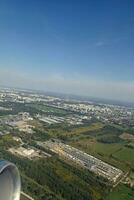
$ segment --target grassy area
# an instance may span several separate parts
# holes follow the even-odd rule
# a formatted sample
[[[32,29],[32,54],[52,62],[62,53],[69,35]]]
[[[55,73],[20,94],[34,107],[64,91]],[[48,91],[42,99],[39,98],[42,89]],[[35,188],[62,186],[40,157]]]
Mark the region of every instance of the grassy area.
[[[119,185],[116,189],[107,196],[105,200],[133,200],[134,198],[134,189],[132,189],[124,185]]]
[[[125,162],[134,163],[134,149],[125,147],[123,148],[119,151],[114,154],[114,158],[115,157],[120,160]]]
[[[73,128],[64,128],[64,127],[62,128],[61,126],[56,128],[52,128],[48,129],[49,134],[53,136],[56,135],[60,135],[64,136],[62,135],[66,136],[65,135],[69,137],[80,136],[80,135],[84,135],[85,132],[90,132],[100,130],[104,125],[101,123],[93,123],[93,124],[81,127]]]
[[[92,131],[96,131],[99,130],[105,126],[101,123],[99,122],[96,123],[93,123],[90,125],[82,127],[77,128],[73,128],[70,133],[71,134],[79,134],[83,133],[84,135],[84,133],[90,131],[88,132]]]
[[[81,140],[80,141],[72,142],[70,144],[76,147],[78,147],[83,150],[84,150],[88,153],[93,154],[100,154],[104,156],[109,156],[115,152],[116,152],[121,148],[122,148],[123,145],[121,144],[106,144],[97,142],[96,140],[91,138],[87,139],[88,138]]]

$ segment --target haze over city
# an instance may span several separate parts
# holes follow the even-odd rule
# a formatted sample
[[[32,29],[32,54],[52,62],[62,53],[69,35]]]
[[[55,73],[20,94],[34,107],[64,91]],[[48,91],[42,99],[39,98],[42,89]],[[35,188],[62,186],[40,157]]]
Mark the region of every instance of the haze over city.
[[[123,101],[134,102],[134,61],[133,57],[134,47],[134,12],[134,1],[104,1],[78,1],[73,0],[63,1],[59,0],[45,1],[41,0],[37,1],[27,0],[20,1],[14,0],[1,0],[0,3],[0,75],[0,85],[25,88],[35,89],[65,93],[70,93],[75,94]]]

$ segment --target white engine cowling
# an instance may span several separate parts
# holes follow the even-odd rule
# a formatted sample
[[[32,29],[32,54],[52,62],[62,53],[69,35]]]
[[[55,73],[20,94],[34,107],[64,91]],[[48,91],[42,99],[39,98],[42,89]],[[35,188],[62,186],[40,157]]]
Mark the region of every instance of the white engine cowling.
[[[20,200],[20,195],[21,185],[20,176],[19,172],[17,168],[13,163],[3,160],[1,160],[0,163],[0,200]]]

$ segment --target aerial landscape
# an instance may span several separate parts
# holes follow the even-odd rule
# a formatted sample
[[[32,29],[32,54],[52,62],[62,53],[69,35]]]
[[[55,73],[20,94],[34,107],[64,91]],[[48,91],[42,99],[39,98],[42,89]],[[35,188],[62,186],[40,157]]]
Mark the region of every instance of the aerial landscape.
[[[134,1],[130,0],[49,0],[0,0],[0,200],[134,200]]]
[[[134,151],[134,108],[116,105],[102,104],[92,102],[68,99],[61,97],[50,96],[40,92],[5,88],[1,88],[0,93],[0,157],[11,161],[17,165],[21,173],[22,185],[23,194],[24,198],[39,200],[48,199],[87,199],[96,199],[94,200],[104,199],[108,200],[115,199],[133,199],[134,191],[134,159],[133,155]]]

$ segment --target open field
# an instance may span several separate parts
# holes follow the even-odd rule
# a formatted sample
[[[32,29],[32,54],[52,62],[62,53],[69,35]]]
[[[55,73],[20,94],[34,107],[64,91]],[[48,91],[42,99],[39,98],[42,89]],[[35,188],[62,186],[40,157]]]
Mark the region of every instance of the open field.
[[[95,139],[87,139],[87,138],[79,141],[73,142],[72,143],[71,141],[72,145],[77,146],[81,149],[84,149],[87,153],[91,153],[94,154],[98,153],[105,156],[106,154],[106,156],[110,156],[113,153],[119,150],[122,146],[122,144],[106,144],[97,142]]]
[[[120,185],[114,190],[112,190],[114,191],[110,193],[106,198],[106,200],[133,200],[134,198],[134,190],[129,188],[130,187],[128,187],[124,185]]]
[[[65,135],[69,137],[71,136],[71,137],[83,135],[88,132],[96,131],[101,129],[101,127],[102,129],[104,125],[101,123],[93,123],[93,124],[84,126],[82,127],[72,128],[68,128],[64,129],[64,126],[62,130],[62,127],[52,128],[48,129],[49,134],[53,136],[55,135],[53,134],[57,135],[61,135],[64,136],[62,135],[66,136]]]
[[[104,125],[102,123],[98,122],[97,123],[93,123],[90,125],[82,127],[76,128],[72,128],[71,133],[74,134],[72,133],[77,134],[84,133],[88,131],[96,131],[102,128],[103,128]]]
[[[115,157],[120,160],[122,161],[132,163],[130,162],[134,163],[134,149],[123,147],[125,148],[123,148],[119,151],[114,154],[114,158]]]

